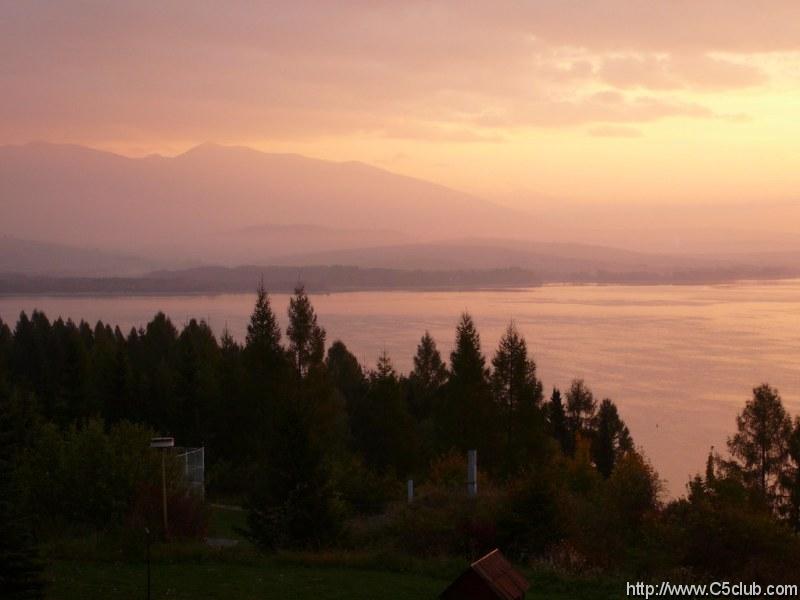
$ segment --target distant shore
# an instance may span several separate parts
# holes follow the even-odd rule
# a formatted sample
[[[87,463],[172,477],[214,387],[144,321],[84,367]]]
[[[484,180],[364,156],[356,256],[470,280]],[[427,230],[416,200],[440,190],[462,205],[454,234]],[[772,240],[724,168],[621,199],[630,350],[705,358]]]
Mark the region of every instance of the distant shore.
[[[290,266],[244,266],[240,267],[205,267],[168,271],[156,271],[139,276],[121,277],[85,277],[46,275],[0,274],[0,295],[109,296],[132,296],[195,295],[249,293],[262,281],[269,290],[276,293],[291,292],[300,281],[313,293],[334,293],[364,291],[449,291],[510,290],[552,285],[708,285],[752,281],[778,281],[798,278],[800,272],[772,269],[652,272],[634,271],[609,272],[543,273],[517,268],[461,270],[412,270],[339,266],[294,267]]]

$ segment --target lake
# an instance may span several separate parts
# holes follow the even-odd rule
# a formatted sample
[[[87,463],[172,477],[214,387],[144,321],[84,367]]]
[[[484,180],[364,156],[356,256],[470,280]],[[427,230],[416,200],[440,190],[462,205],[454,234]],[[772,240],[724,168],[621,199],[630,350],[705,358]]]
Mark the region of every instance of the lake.
[[[683,286],[553,285],[529,289],[451,292],[353,292],[311,296],[329,340],[342,339],[364,364],[371,365],[385,348],[400,371],[408,372],[419,337],[428,329],[446,357],[451,350],[456,322],[461,312],[469,310],[478,325],[485,354],[490,358],[507,323],[513,319],[527,339],[548,395],[552,386],[566,388],[574,377],[584,378],[598,399],[608,397],[616,401],[633,435],[667,483],[669,495],[681,495],[690,476],[702,470],[710,445],[722,450],[735,425],[735,417],[757,383],[768,382],[779,389],[790,412],[800,411],[800,280]],[[118,324],[125,330],[145,323],[160,309],[178,325],[192,318],[205,319],[218,334],[226,325],[235,337],[242,341],[255,294],[204,296],[70,297],[0,297],[0,318],[13,325],[20,311],[44,310],[51,319],[59,316]],[[274,295],[273,304],[285,328],[288,295]]]

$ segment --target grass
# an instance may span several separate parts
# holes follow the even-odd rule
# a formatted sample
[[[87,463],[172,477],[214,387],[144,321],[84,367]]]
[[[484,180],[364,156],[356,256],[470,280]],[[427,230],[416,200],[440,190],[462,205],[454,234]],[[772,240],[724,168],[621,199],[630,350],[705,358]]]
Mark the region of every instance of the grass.
[[[246,527],[246,512],[233,506],[217,505],[212,505],[210,512],[208,537],[221,538],[240,540],[244,539],[238,531]]]
[[[381,569],[376,566],[364,567],[336,565],[331,556],[288,555],[245,562],[179,559],[171,562],[155,562],[152,566],[152,598],[243,600],[292,599],[299,600],[323,598],[337,599],[394,600],[436,598],[453,578],[451,566],[445,565],[446,576],[442,573],[404,571]],[[47,572],[49,583],[47,598],[68,600],[145,598],[145,563],[104,562],[59,559],[51,562]],[[532,600],[609,600],[619,598],[624,589],[624,582],[563,577],[549,572],[525,571],[533,587],[526,597]]]
[[[152,584],[153,598],[192,599],[261,600],[275,598],[307,599],[318,598],[343,599],[405,599],[434,598],[447,586],[447,581],[422,575],[331,567],[306,567],[298,565],[269,563],[261,565],[242,565],[226,563],[159,563],[152,566]],[[47,598],[70,600],[85,600],[89,598],[118,599],[145,598],[145,564],[83,562],[59,560],[53,563],[48,571],[49,586]]]
[[[264,557],[236,531],[245,525],[245,512],[215,505],[210,514],[209,537],[240,540],[237,546],[223,549],[213,548],[197,542],[177,542],[152,545],[152,599],[223,599],[228,600],[309,599],[434,599],[466,566],[466,561],[456,558],[424,559],[402,554],[365,550],[360,552],[341,550],[311,553],[285,553]],[[72,600],[145,598],[146,567],[143,561],[143,540],[129,540],[126,550],[120,550],[120,540],[112,537],[66,539],[48,546],[44,553],[49,557],[47,599]],[[533,587],[526,597],[533,600],[609,600],[619,598],[624,592],[624,583],[615,580],[563,575],[545,567],[522,569]]]

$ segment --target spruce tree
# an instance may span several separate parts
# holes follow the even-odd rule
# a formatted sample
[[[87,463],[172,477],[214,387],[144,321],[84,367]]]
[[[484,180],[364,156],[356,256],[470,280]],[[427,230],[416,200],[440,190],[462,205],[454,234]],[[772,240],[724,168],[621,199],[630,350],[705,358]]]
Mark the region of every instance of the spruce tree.
[[[302,283],[294,289],[294,297],[290,299],[288,311],[289,321],[287,332],[290,342],[289,351],[292,357],[295,368],[300,377],[306,376],[310,370],[322,364],[325,348],[326,331],[317,324],[317,316]]]
[[[362,368],[357,359],[340,340],[336,340],[328,350],[325,363],[328,375],[332,384],[344,398],[348,412],[351,412],[353,406],[364,394],[366,390],[366,379]]]
[[[373,470],[382,474],[392,471],[397,475],[403,477],[410,474],[415,465],[419,447],[414,424],[404,401],[401,381],[387,353],[383,351],[378,358],[375,370],[370,373],[367,393],[363,401],[358,404],[351,418],[351,430],[356,450],[361,454],[366,465]]]
[[[266,291],[262,280],[257,289],[257,295],[256,302],[247,327],[246,343],[245,350],[251,365],[262,368],[267,368],[275,363],[282,354],[282,348],[280,344],[281,332],[276,316],[272,310],[269,297]]]
[[[482,457],[482,464],[492,467],[496,459],[497,451],[497,427],[495,406],[492,399],[486,360],[481,350],[480,338],[470,314],[464,313],[458,323],[454,348],[451,354],[451,369],[446,391],[447,399],[443,409],[444,414],[440,417],[444,427],[444,439],[449,446],[462,450],[477,449]]]
[[[434,340],[427,330],[418,344],[416,353],[413,359],[414,367],[409,376],[409,405],[412,412],[418,420],[423,420],[430,416],[434,400],[447,380],[447,370]]]
[[[628,428],[619,416],[616,405],[610,399],[604,399],[601,403],[594,421],[592,444],[592,458],[598,471],[606,478],[610,476],[618,459],[627,452],[633,450],[633,443]]]
[[[560,390],[554,386],[547,408],[547,417],[551,435],[555,438],[564,454],[569,455],[572,453],[572,448],[571,439],[569,434],[567,420]]]
[[[542,401],[542,386],[536,377],[536,366],[533,360],[528,358],[527,345],[524,337],[520,336],[513,323],[510,323],[500,341],[496,354],[492,361],[493,368],[491,377],[492,391],[502,416],[505,441],[505,467],[508,472],[518,469],[526,461],[525,448],[540,434],[541,416],[538,411]]]
[[[592,391],[586,385],[582,379],[574,379],[566,396],[566,410],[567,422],[569,433],[571,439],[570,444],[571,452],[575,447],[575,439],[580,435],[586,435],[589,431],[595,414],[596,404]]]
[[[288,365],[287,356],[281,344],[281,331],[262,280],[258,286],[255,305],[248,324],[245,345],[242,352],[244,370],[243,379],[243,390],[240,399],[232,398],[236,405],[229,408],[231,412],[238,415],[242,420],[242,436],[245,448],[249,448],[248,453],[256,457],[266,452],[269,441],[274,432],[277,404],[287,397]],[[228,352],[233,351],[232,347],[228,345]]]

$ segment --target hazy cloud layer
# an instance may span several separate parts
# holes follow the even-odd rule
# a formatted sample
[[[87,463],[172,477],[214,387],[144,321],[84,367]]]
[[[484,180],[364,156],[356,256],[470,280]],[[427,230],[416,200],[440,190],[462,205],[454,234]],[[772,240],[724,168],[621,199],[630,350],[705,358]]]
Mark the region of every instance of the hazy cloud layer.
[[[715,0],[654,2],[612,0],[436,3],[428,2],[307,2],[275,3],[187,1],[167,2],[19,2],[2,0],[0,8],[0,143],[38,138],[82,141],[184,139],[289,139],[357,134],[380,137],[455,142],[499,142],[514,128],[641,123],[673,117],[731,118],[708,102],[708,94],[768,85],[770,75],[749,58],[755,53],[800,51],[800,4],[794,0],[750,3]]]

